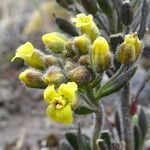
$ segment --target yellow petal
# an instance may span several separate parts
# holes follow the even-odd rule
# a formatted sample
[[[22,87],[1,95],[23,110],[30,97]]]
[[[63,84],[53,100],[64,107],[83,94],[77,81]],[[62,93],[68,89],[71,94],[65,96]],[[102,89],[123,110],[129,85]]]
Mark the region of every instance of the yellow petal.
[[[57,122],[67,124],[71,124],[73,121],[73,117],[71,107],[69,103],[68,105],[67,105],[61,109],[57,109],[54,107],[50,105],[47,107],[47,113],[48,117],[49,117],[53,120]]]
[[[45,89],[44,93],[44,97],[45,101],[47,101],[49,103],[56,98],[54,97],[57,97],[58,95],[58,92],[57,94],[54,88],[54,85],[50,85]]]
[[[77,90],[77,84],[74,82],[69,82],[66,84],[61,84],[58,90],[58,94],[59,92],[62,96],[63,94],[66,99],[67,97],[69,101],[72,101],[75,97],[75,93]]]
[[[17,58],[19,57],[23,59],[26,59],[27,57],[31,57],[34,51],[34,47],[33,46],[30,42],[26,42],[26,43],[22,45],[17,49],[15,57],[12,58],[12,62],[13,61]]]

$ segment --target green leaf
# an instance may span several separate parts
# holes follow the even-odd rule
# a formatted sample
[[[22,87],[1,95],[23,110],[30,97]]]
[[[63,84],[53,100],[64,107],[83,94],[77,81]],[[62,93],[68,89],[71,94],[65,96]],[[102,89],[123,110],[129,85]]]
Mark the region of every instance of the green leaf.
[[[106,145],[107,145],[109,150],[111,150],[111,139],[110,134],[108,130],[105,130],[101,132],[101,134],[100,138],[104,141],[105,141]]]
[[[94,112],[94,110],[84,106],[80,106],[78,107],[74,110],[75,114],[81,115],[85,115],[90,114]]]
[[[101,150],[109,150],[107,145],[106,144],[104,140],[100,139],[98,139],[97,142],[97,144],[100,149]]]
[[[115,114],[115,123],[118,135],[121,141],[121,127],[119,115],[118,110]]]
[[[139,122],[138,123],[140,128],[142,141],[144,140],[147,130],[147,126],[148,127],[145,113],[141,108],[139,115],[139,119],[138,120]]]
[[[134,125],[133,129],[134,135],[134,140],[135,150],[140,150],[141,137],[139,128],[137,127],[139,126]]]
[[[91,150],[90,139],[87,135],[81,133],[81,128],[79,123],[78,130],[77,140],[78,139],[79,150]]]
[[[103,12],[104,13],[109,16],[112,12],[112,9],[108,0],[97,0],[98,3]]]
[[[77,30],[73,24],[64,18],[62,17],[56,17],[56,24],[58,25],[59,29],[66,33],[67,33],[72,36],[78,36],[79,34],[78,30]]]
[[[126,83],[130,80],[135,73],[137,69],[137,67],[133,67],[129,69],[126,71],[126,72],[117,77],[111,82],[109,82],[109,81],[105,84],[97,91],[96,95],[96,99],[98,99],[105,96],[109,95],[115,92],[116,92],[122,88],[125,84]]]
[[[73,148],[75,150],[79,150],[78,144],[77,135],[74,133],[68,132],[70,133],[65,133],[65,136],[68,141]]]

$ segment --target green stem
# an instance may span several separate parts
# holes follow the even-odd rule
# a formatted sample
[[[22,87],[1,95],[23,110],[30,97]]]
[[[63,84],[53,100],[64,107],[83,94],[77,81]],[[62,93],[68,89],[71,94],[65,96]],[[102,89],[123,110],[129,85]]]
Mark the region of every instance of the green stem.
[[[93,137],[92,142],[93,150],[99,150],[99,149],[96,143],[97,139],[99,139],[101,130],[103,117],[102,110],[101,106],[99,106],[99,108],[97,112],[95,114],[95,120],[93,132]]]
[[[133,132],[132,121],[132,117],[130,113],[130,82],[128,82],[123,89],[121,95],[121,120],[122,126],[121,124],[122,130],[121,128],[122,134],[122,140],[125,144],[126,150],[134,150],[134,141]]]

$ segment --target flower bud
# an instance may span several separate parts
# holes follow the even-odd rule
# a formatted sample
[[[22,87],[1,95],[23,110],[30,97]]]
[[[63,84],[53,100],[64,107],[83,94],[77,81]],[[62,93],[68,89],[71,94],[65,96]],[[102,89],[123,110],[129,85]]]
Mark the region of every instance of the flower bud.
[[[58,84],[59,83],[64,79],[64,75],[62,73],[60,68],[56,66],[51,66],[46,72],[43,77],[43,79],[45,83],[50,85],[54,84]]]
[[[97,71],[104,71],[108,69],[110,67],[111,63],[111,54],[109,50],[109,46],[105,38],[101,37],[99,37],[94,41],[93,45],[92,50],[91,56],[92,54],[92,61],[93,65]]]
[[[82,55],[79,59],[79,63],[82,65],[89,65],[90,63],[90,57],[87,53],[87,55]]]
[[[34,48],[32,44],[30,42],[26,42],[26,43],[22,45],[16,50],[16,54],[12,59],[13,62],[16,58],[21,58],[30,66],[34,68],[39,69],[41,70],[45,68],[43,64],[43,60],[44,54],[40,51]]]
[[[100,33],[98,28],[93,20],[93,16],[92,15],[88,15],[88,16],[82,13],[83,14],[79,14],[75,17],[77,18],[73,18],[72,21],[75,22],[75,26],[80,29],[81,34],[87,34],[91,40],[93,42],[99,35],[100,37]]]
[[[76,54],[76,50],[74,46],[74,44],[72,40],[70,40],[66,43],[65,47],[65,51],[63,53],[64,57],[74,57]]]
[[[31,69],[26,69],[26,70],[21,73],[20,72],[19,78],[27,87],[32,88],[38,88],[42,89],[46,88],[47,85],[46,85],[42,79],[42,74],[39,72],[35,70]]]
[[[44,44],[45,44],[47,48],[51,50],[52,52],[56,53],[60,53],[65,49],[65,45],[68,39],[64,34],[58,33],[56,32],[52,32],[54,33],[48,33],[42,36],[42,40]]]
[[[125,40],[124,41],[120,46],[118,49],[116,54],[117,58],[118,61],[123,64],[129,64],[135,62],[138,58],[142,49],[142,45],[141,41],[140,41],[135,33],[131,33],[133,34],[129,34],[125,36]]]
[[[73,62],[68,60],[65,65],[64,68],[66,71],[70,71],[74,69],[76,66],[77,65]]]
[[[61,64],[60,63],[59,59],[52,55],[45,55],[43,58],[43,63],[46,68],[50,67],[49,66],[57,65]]]
[[[79,85],[83,85],[90,82],[92,80],[92,76],[90,71],[84,67],[79,67],[75,68],[73,70],[69,71],[68,75],[70,80],[75,82]]]
[[[87,54],[90,48],[91,44],[90,40],[89,39],[86,35],[80,35],[82,36],[75,37],[74,40],[75,47],[78,51],[78,53],[82,55]]]
[[[129,0],[125,0],[127,1],[124,1],[121,7],[121,20],[123,24],[127,26],[131,24],[133,19],[133,9]]]

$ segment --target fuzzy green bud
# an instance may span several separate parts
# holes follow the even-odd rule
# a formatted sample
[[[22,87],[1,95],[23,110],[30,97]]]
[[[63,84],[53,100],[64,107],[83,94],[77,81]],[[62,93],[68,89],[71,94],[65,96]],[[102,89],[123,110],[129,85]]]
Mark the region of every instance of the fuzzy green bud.
[[[13,61],[18,58],[20,58],[24,60],[27,64],[28,65],[34,68],[42,70],[45,68],[43,62],[43,57],[46,55],[44,54],[40,51],[34,48],[32,44],[30,42],[26,42],[26,43],[22,45],[18,48],[17,47],[16,54],[12,59],[12,61]]]
[[[86,35],[80,35],[82,36],[75,37],[74,40],[75,48],[79,51],[77,52],[81,55],[87,54],[91,46],[91,43],[89,39]]]
[[[42,36],[42,40],[46,47],[52,51],[52,52],[56,53],[60,53],[65,49],[65,45],[68,40],[68,37],[67,39],[66,35],[60,33],[54,32],[52,33],[48,33]]]
[[[142,44],[141,42],[135,33],[131,33],[133,34],[129,34],[125,36],[125,40],[124,41],[120,46],[118,49],[116,54],[117,58],[118,61],[123,64],[129,64],[135,62],[138,58],[142,49]]]
[[[57,65],[61,64],[60,63],[59,59],[52,55],[45,55],[43,58],[43,63],[46,68],[50,67],[49,66]]]
[[[83,55],[80,57],[78,62],[82,65],[89,65],[90,63],[90,57],[87,53],[87,55]]]
[[[90,82],[92,80],[92,76],[90,71],[86,68],[84,67],[78,67],[76,68],[72,69],[74,70],[69,71],[68,76],[70,80],[75,82],[79,85],[83,85]]]
[[[21,73],[20,72],[19,78],[27,87],[32,88],[37,88],[42,89],[46,88],[47,85],[46,85],[42,79],[42,74],[39,72],[35,70],[31,69],[26,69],[26,70]]]
[[[74,69],[76,66],[77,65],[73,62],[69,60],[68,60],[65,65],[64,68],[66,71],[70,71]]]
[[[98,28],[95,23],[93,19],[93,16],[92,15],[88,15],[88,17],[86,14],[80,13],[82,14],[78,14],[76,17],[76,18],[71,19],[75,24],[76,27],[80,29],[81,34],[87,34],[91,40],[93,42],[99,35],[100,37],[100,33]]]
[[[92,54],[91,52],[92,58],[92,63],[94,67],[97,71],[104,71],[108,69],[109,69],[109,68],[111,64],[111,54],[109,50],[109,46],[108,43],[105,38],[101,37],[98,37],[94,42],[92,48]]]
[[[76,54],[76,50],[74,44],[72,40],[71,40],[67,42],[65,46],[65,50],[63,54],[64,54],[65,57],[74,57]]]
[[[60,68],[56,66],[51,66],[46,72],[43,77],[44,82],[49,85],[56,84],[60,83],[64,78],[64,75],[62,73]]]

